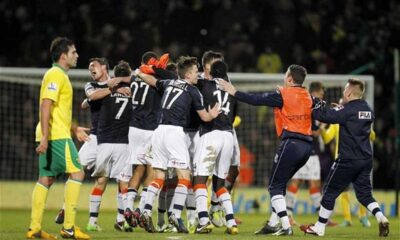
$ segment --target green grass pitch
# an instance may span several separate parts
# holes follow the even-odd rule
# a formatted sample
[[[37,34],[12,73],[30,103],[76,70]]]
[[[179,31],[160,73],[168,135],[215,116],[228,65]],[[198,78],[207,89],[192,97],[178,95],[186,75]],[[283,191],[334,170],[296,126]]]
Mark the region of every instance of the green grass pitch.
[[[211,234],[205,235],[200,235],[192,234],[188,235],[178,234],[150,234],[139,228],[135,229],[132,233],[119,232],[114,230],[113,225],[115,219],[116,213],[111,211],[101,211],[99,217],[99,225],[103,228],[103,232],[88,232],[93,239],[144,239],[148,240],[153,239],[178,240],[183,239],[239,239],[237,240],[252,239],[277,238],[282,239],[314,239],[316,236],[305,235],[296,226],[294,236],[286,237],[265,236],[267,235],[257,236],[252,233],[263,225],[267,217],[265,214],[239,214],[238,217],[244,222],[239,227],[240,235],[232,236],[224,234],[225,228],[215,228]],[[0,209],[0,239],[7,240],[25,239],[25,234],[29,224],[30,210],[20,210]],[[325,239],[378,239],[378,229],[376,221],[373,216],[369,216],[372,224],[372,228],[363,228],[355,216],[353,219],[353,226],[345,228],[341,227],[330,227],[326,229]],[[60,240],[59,230],[61,226],[54,223],[54,218],[57,212],[53,210],[46,210],[44,214],[43,223],[43,229],[53,234],[57,234]],[[400,218],[390,218],[390,230],[389,239],[400,239]],[[88,219],[88,215],[87,211],[79,211],[77,217],[77,225],[84,229]],[[296,219],[298,223],[311,223],[316,221],[317,216],[306,215],[308,216],[297,216]],[[337,216],[332,219],[339,222],[341,217]]]

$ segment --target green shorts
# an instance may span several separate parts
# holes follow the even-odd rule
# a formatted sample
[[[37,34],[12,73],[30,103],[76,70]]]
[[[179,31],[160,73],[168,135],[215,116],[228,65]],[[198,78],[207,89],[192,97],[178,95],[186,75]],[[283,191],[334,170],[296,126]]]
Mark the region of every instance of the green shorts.
[[[78,152],[71,138],[67,139],[49,140],[48,143],[48,147],[46,153],[40,154],[39,157],[39,177],[48,176],[57,176],[63,173],[72,173],[81,171],[81,166],[78,155]]]

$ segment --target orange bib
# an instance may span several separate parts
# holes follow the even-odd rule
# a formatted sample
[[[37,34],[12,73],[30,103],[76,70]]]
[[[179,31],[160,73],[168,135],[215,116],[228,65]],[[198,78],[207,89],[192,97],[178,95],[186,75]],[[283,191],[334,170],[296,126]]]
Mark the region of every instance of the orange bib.
[[[310,95],[306,89],[301,87],[291,87],[285,88],[281,87],[279,88],[283,101],[283,108],[274,108],[276,131],[278,136],[281,136],[283,129],[291,132],[298,133],[305,135],[312,135],[311,126],[312,100]]]

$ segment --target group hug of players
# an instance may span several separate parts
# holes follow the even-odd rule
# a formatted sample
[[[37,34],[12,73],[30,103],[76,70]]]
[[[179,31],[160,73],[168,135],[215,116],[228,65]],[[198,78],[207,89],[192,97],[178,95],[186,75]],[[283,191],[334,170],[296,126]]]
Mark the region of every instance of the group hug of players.
[[[97,222],[102,195],[110,178],[118,180],[118,211],[115,228],[121,231],[130,231],[139,225],[149,232],[210,233],[213,227],[226,225],[226,233],[234,235],[239,233],[233,210],[230,191],[238,173],[239,151],[236,136],[233,128],[238,100],[254,105],[264,105],[274,107],[276,130],[282,141],[273,164],[268,190],[271,196],[272,213],[270,219],[256,234],[294,235],[286,210],[285,191],[287,182],[307,161],[312,153],[311,116],[317,120],[328,123],[338,123],[346,125],[340,133],[339,159],[333,167],[320,204],[319,217],[316,225],[303,225],[299,228],[306,233],[323,236],[337,196],[347,187],[350,182],[354,182],[358,200],[373,213],[379,223],[379,236],[388,236],[389,224],[372,195],[372,186],[370,182],[372,152],[368,138],[374,116],[370,107],[361,99],[365,85],[359,80],[350,79],[343,93],[347,108],[327,109],[319,99],[311,97],[307,90],[302,87],[306,74],[305,68],[298,65],[291,65],[286,73],[283,87],[272,93],[257,95],[239,92],[230,84],[222,54],[209,51],[203,55],[202,61],[204,72],[199,75],[197,58],[191,57],[180,57],[175,65],[168,65],[168,54],[158,58],[155,53],[147,52],[142,57],[142,65],[133,72],[128,63],[121,60],[114,69],[114,79],[109,78],[107,61],[102,58],[90,59],[89,70],[94,81],[87,84],[85,90],[88,97],[82,104],[83,108],[90,108],[92,115],[92,130],[89,141],[84,144],[79,153],[81,163],[88,169],[93,168],[92,176],[97,180],[90,196],[90,218],[86,229],[90,231],[101,230]],[[158,212],[157,225],[153,225],[152,210],[158,196]],[[211,209],[208,209],[208,194],[207,183],[212,176]],[[141,184],[143,185],[139,204],[135,209],[134,202]],[[182,210],[187,207],[187,228],[182,218]],[[56,222],[62,222],[63,210],[56,217]],[[167,213],[169,224],[165,224],[165,213]],[[222,210],[225,219],[217,213]]]
[[[210,233],[214,226],[221,227],[225,225],[227,234],[237,234],[238,230],[233,211],[230,191],[238,174],[239,160],[239,146],[233,127],[237,105],[236,100],[226,92],[219,88],[218,79],[228,80],[227,67],[220,52],[206,51],[203,56],[202,61],[204,72],[199,75],[197,58],[191,57],[180,57],[175,64],[168,64],[169,56],[165,54],[159,58],[154,52],[146,52],[142,57],[142,65],[136,71],[132,71],[128,63],[122,60],[114,67],[114,78],[110,79],[107,59],[103,58],[94,58],[89,60],[89,71],[93,80],[85,85],[86,98],[82,103],[82,108],[90,108],[92,125],[89,141],[85,142],[79,152],[80,163],[87,169],[93,169],[92,176],[96,181],[90,196],[89,219],[86,229],[90,231],[102,230],[97,223],[102,196],[110,177],[118,181],[118,213],[114,227],[121,231],[132,231],[134,227],[140,226],[151,232]],[[158,217],[156,227],[152,223],[152,209],[158,195]],[[207,182],[212,175],[211,209],[208,209],[208,195]],[[138,207],[133,206],[141,185],[142,189]],[[187,228],[181,215],[185,206],[187,210]],[[57,214],[56,222],[61,223],[63,219],[63,209]],[[168,224],[165,223],[165,213],[168,213]]]

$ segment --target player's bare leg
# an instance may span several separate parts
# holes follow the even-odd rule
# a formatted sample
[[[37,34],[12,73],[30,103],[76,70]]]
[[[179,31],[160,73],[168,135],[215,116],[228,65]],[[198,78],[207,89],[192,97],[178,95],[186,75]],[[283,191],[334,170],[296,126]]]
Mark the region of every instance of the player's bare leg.
[[[224,220],[224,218],[222,210],[215,192],[213,190],[211,197],[211,203],[210,214],[211,222],[217,227],[221,227],[226,224]],[[225,187],[231,195],[232,196],[233,191],[232,191],[235,185],[236,180],[239,175],[239,166],[230,166],[229,168],[228,175],[225,180]],[[242,222],[239,218],[235,218],[237,224],[241,224]]]
[[[230,166],[229,170],[228,175],[225,180],[225,187],[231,194],[231,192],[233,188],[240,171],[238,166]]]
[[[217,197],[215,192],[213,191],[212,193],[211,200],[210,217],[213,224],[217,227],[221,227],[225,225],[227,223],[225,223],[222,209],[219,203],[218,197]],[[225,180],[225,187],[231,195],[232,196],[234,186],[237,178],[239,174],[239,166],[230,166],[228,173],[228,175]],[[235,220],[237,224],[241,224],[243,222],[239,219],[235,217]]]
[[[236,181],[237,177],[239,176],[240,170],[239,166],[230,166],[229,170],[228,175],[225,180],[225,186],[228,191],[233,199],[233,195],[234,191],[233,191]],[[241,220],[236,217],[235,216],[235,220],[237,224],[241,224],[242,222]]]

